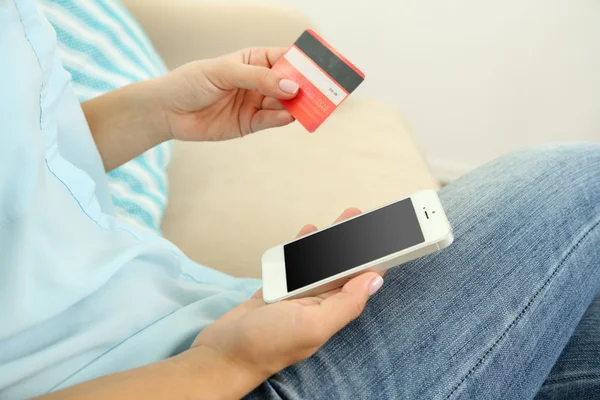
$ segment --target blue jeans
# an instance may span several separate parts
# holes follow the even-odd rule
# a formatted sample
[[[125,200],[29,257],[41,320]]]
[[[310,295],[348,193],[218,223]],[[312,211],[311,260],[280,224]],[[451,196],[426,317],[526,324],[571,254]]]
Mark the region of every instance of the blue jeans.
[[[577,144],[551,146],[517,152],[486,165],[444,188],[440,194],[457,238],[450,248],[388,271],[383,287],[369,302],[363,314],[331,339],[315,355],[276,374],[251,393],[248,398],[289,399],[517,399],[600,398],[600,298],[594,300],[600,290],[600,144]]]

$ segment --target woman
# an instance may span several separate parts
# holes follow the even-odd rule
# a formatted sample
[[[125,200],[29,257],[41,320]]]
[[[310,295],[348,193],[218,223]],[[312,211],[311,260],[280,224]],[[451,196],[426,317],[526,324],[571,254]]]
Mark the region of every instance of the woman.
[[[599,395],[600,360],[598,331],[600,272],[600,146],[596,144],[563,145],[523,151],[491,163],[442,190],[440,194],[455,229],[456,241],[449,249],[389,271],[385,278],[369,272],[348,282],[342,289],[317,297],[264,305],[254,281],[233,278],[189,261],[172,243],[131,226],[114,216],[104,173],[165,140],[224,140],[292,122],[293,118],[276,101],[295,96],[298,87],[268,69],[284,50],[280,49],[249,49],[217,59],[194,62],[160,78],[132,85],[79,105],[72,92],[69,79],[55,55],[52,31],[29,0],[11,0],[0,3],[0,156],[0,397],[87,398],[312,398],[519,398]],[[341,215],[341,220],[357,214],[352,208]],[[299,235],[316,229],[308,224]]]

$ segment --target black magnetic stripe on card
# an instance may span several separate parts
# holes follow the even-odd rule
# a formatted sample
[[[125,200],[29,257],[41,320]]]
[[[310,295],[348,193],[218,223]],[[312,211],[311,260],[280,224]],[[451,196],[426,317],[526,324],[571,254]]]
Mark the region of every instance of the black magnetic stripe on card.
[[[295,45],[318,65],[322,69],[329,75],[342,87],[349,93],[355,90],[364,79],[342,60],[312,35],[307,30],[296,40]]]

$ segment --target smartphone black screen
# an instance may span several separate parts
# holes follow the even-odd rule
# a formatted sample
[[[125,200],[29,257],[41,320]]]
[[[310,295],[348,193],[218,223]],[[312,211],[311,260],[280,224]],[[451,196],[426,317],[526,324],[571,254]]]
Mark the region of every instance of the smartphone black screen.
[[[402,250],[423,242],[424,238],[411,199],[408,198],[382,208],[288,244],[284,246],[284,252],[287,284],[287,288],[289,292],[385,256]]]

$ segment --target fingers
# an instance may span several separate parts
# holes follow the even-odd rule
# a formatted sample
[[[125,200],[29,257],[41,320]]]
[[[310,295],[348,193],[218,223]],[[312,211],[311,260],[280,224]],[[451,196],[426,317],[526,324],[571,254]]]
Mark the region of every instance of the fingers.
[[[239,88],[258,91],[263,95],[281,99],[291,99],[297,94],[299,86],[296,82],[281,77],[280,75],[266,67],[237,63],[233,61],[222,60],[217,68],[215,68],[209,73],[212,75],[209,79],[218,86],[223,89],[230,90],[235,88]]]
[[[296,237],[298,238],[304,236],[317,230],[317,228],[315,225],[309,224],[307,225],[305,225],[300,231]]]
[[[272,97],[264,97],[261,106],[262,109],[275,110],[283,110],[284,106],[276,99]]]
[[[252,47],[240,50],[222,57],[247,64],[254,65],[263,66],[271,68],[277,61],[288,49],[284,47],[255,47],[257,48]]]
[[[361,214],[361,210],[357,208],[352,207],[345,210],[333,223],[337,223],[347,219]],[[317,227],[311,224],[304,226],[298,234],[297,238],[304,236],[317,230]]]
[[[252,132],[258,132],[256,131],[277,127],[284,126],[294,121],[294,117],[286,110],[261,110],[256,112],[253,116],[250,124],[250,128]]]
[[[341,291],[325,298],[320,304],[323,314],[327,316],[328,323],[326,335],[332,335],[341,329],[361,314],[370,296],[377,292],[383,283],[383,278],[379,275],[373,272],[369,272],[354,278],[345,284]]]
[[[356,216],[362,213],[360,209],[352,207],[345,210],[334,222],[334,224],[345,220]]]
[[[280,57],[284,55],[287,50],[287,48],[271,47],[272,48],[260,49],[265,52],[264,53],[269,65],[269,67],[272,67]]]

